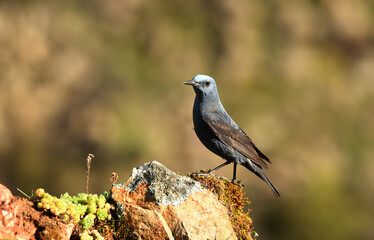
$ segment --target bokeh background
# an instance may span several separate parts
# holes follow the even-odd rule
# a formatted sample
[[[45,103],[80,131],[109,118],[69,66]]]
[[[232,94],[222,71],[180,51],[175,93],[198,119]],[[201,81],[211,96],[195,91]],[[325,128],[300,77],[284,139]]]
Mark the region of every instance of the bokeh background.
[[[95,155],[91,168],[90,192],[100,193],[108,190],[111,185],[109,178],[112,172],[118,172],[121,181],[126,181],[133,167],[155,159],[176,172],[184,173],[217,166],[223,161],[205,149],[194,134],[192,120],[193,90],[181,83],[200,73],[210,75],[216,79],[222,101],[227,111],[273,162],[269,176],[282,194],[282,200],[276,199],[268,187],[244,168],[239,167],[238,177],[246,186],[247,195],[250,199],[255,229],[262,239],[374,239],[374,5],[372,1],[354,0],[289,0],[187,1],[101,0],[81,1],[67,0],[63,1],[0,1],[0,182],[10,188],[14,194],[20,195],[17,188],[29,194],[39,186],[54,194],[86,192],[86,158],[89,152]],[[226,167],[217,174],[232,178],[232,167]]]

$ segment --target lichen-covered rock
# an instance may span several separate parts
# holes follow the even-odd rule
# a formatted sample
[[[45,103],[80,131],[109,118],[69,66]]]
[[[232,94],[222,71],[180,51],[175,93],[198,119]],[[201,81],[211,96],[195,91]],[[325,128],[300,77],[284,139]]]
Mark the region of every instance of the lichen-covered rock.
[[[205,189],[201,188],[200,183],[187,177],[178,175],[156,161],[154,161],[134,169],[128,181],[124,184],[117,184],[112,186],[111,193],[112,199],[117,203],[117,217],[125,219],[123,228],[127,228],[127,234],[136,239],[237,239],[230,221],[227,210],[212,192]]]
[[[147,194],[149,198],[159,205],[172,205],[176,206],[180,204],[186,200],[189,195],[193,193],[199,191],[203,191],[200,187],[200,183],[191,179],[191,178],[185,176],[181,176],[172,171],[168,169],[164,166],[156,161],[153,161],[133,169],[132,174],[126,184],[118,184],[117,187],[121,186],[125,187],[126,190],[131,192],[137,189],[138,185],[144,183],[148,186],[147,190]]]

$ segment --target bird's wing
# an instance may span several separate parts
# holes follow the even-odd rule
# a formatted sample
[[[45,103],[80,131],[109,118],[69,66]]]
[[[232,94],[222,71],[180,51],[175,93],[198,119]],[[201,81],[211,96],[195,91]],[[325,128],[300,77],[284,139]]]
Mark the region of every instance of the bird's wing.
[[[231,126],[225,123],[221,120],[209,120],[211,121],[206,121],[208,125],[218,138],[225,144],[233,148],[258,165],[268,170],[268,167],[264,160],[270,161],[254,144],[250,138],[246,135],[242,129]]]

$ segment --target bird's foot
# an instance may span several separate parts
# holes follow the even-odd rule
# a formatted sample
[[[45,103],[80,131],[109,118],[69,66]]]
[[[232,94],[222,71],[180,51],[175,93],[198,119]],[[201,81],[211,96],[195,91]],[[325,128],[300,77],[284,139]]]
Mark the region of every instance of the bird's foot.
[[[231,182],[232,183],[238,186],[243,188],[244,187],[246,186],[239,181],[236,181],[236,179],[232,179]]]
[[[200,172],[195,172],[190,174],[191,177],[202,176],[213,175],[214,171],[211,171],[209,168],[207,171],[203,170],[198,171]]]
[[[208,173],[193,173],[189,176],[194,177],[202,176],[211,175]]]
[[[209,171],[200,170],[200,172],[195,172],[190,174],[192,175],[189,176],[193,177],[204,176],[208,175],[212,175],[214,173]]]

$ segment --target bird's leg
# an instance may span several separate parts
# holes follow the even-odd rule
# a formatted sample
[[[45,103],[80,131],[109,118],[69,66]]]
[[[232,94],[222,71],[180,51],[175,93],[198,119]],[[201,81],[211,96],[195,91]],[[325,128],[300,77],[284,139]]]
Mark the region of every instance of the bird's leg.
[[[213,169],[208,171],[207,173],[210,174],[213,172],[214,172],[223,167],[231,163],[232,162],[227,161],[222,164]]]
[[[213,169],[206,172],[203,172],[201,169],[200,173],[192,173],[191,176],[198,176],[209,175],[221,168],[231,163],[232,162],[227,161],[222,164]]]
[[[236,176],[237,164],[238,163],[234,162],[233,171],[233,177],[232,182],[235,182],[236,180]]]
[[[234,162],[233,173],[233,178],[231,182],[236,185],[240,187],[244,187],[244,185],[239,182],[241,181],[237,182],[236,179],[236,174],[237,164],[238,163]]]

